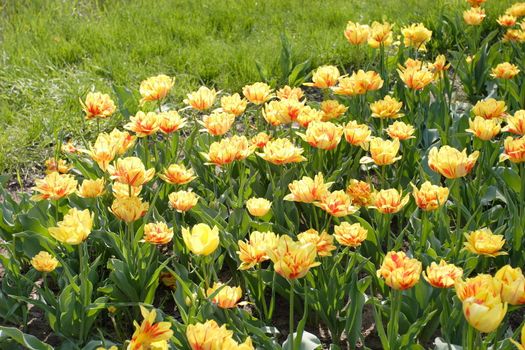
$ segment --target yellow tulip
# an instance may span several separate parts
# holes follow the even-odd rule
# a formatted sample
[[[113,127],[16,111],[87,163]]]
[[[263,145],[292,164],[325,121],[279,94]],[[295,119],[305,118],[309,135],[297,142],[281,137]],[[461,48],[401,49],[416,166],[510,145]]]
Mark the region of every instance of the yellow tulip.
[[[135,144],[136,140],[136,136],[131,135],[126,131],[121,131],[115,128],[109,134],[112,143],[116,148],[116,155],[122,155]]]
[[[243,343],[239,344],[234,340],[230,337],[231,338],[226,338],[222,346],[222,350],[253,350],[255,349],[249,336]]]
[[[196,177],[192,168],[188,169],[182,164],[172,164],[167,168],[165,169],[163,173],[159,174],[159,177],[164,181],[170,184],[177,185],[181,185],[186,184],[193,181]]]
[[[352,204],[358,206],[367,206],[371,203],[372,197],[372,188],[370,184],[366,182],[360,181],[355,179],[351,179],[346,189],[346,193],[351,197]]]
[[[184,242],[187,248],[194,254],[199,255],[207,256],[215,252],[219,245],[219,230],[215,225],[212,229],[206,224],[201,223],[194,226],[191,229],[182,227],[182,234]]]
[[[497,23],[503,27],[512,27],[516,24],[517,20],[518,19],[514,16],[508,14],[504,14],[504,15],[499,16],[497,20]]]
[[[101,196],[105,191],[105,182],[104,178],[100,178],[92,180],[87,179],[82,182],[77,191],[78,195],[83,198],[95,198]]]
[[[362,242],[366,240],[368,234],[368,230],[358,223],[351,224],[347,222],[343,222],[339,225],[334,225],[334,236],[337,241],[342,245],[350,247],[356,247],[360,246]]]
[[[271,139],[271,138],[267,133],[263,132],[259,132],[258,134],[253,137],[252,138],[250,141],[252,145],[254,145],[258,148],[263,148]]]
[[[235,135],[230,138],[223,138],[221,141],[212,143],[208,153],[200,153],[210,164],[220,166],[231,163],[236,160],[240,160],[244,159],[253,153],[255,146],[250,143],[245,136],[239,136]]]
[[[48,230],[51,236],[60,242],[65,244],[78,245],[87,239],[92,230],[94,214],[87,209],[81,211],[72,207],[64,217],[63,220],[57,223],[57,227],[50,227]]]
[[[155,133],[159,130],[159,125],[160,119],[158,114],[154,112],[150,112],[146,113],[139,111],[135,115],[130,117],[130,122],[125,125],[124,124],[124,128],[131,131],[135,133],[137,137],[146,137]]]
[[[501,131],[508,132],[519,135],[525,135],[525,110],[517,110],[513,116],[508,116],[505,121],[506,121],[507,125]]]
[[[33,200],[39,201],[42,200],[58,200],[62,198],[66,197],[75,192],[77,184],[77,182],[72,175],[66,174],[60,174],[57,172],[52,172],[44,177],[43,179],[35,179],[35,185],[32,189],[37,193],[30,198]]]
[[[313,179],[309,177],[304,177],[300,180],[296,180],[289,184],[288,187],[291,193],[285,196],[283,200],[299,202],[310,203],[315,201],[319,201],[329,194],[329,189],[333,182],[325,183],[322,173],[318,173]]]
[[[516,76],[520,72],[519,68],[515,65],[508,62],[504,62],[504,63],[499,64],[494,68],[492,70],[491,75],[493,78],[500,79],[511,79]]]
[[[504,153],[500,155],[500,162],[502,161],[509,160],[514,163],[518,163],[525,162],[525,136],[519,137],[521,138],[514,139],[510,136],[505,139],[504,144]]]
[[[127,184],[120,183],[115,181],[112,185],[112,191],[115,198],[126,197],[136,197],[140,195],[142,188],[142,186],[130,186]]]
[[[214,111],[209,115],[205,115],[202,121],[197,122],[206,128],[200,131],[206,131],[210,134],[214,136],[219,136],[223,135],[229,131],[233,124],[235,120],[235,115],[230,113]]]
[[[343,127],[334,124],[330,122],[313,121],[309,124],[305,134],[297,132],[296,134],[301,137],[304,141],[308,142],[311,146],[325,150],[331,150],[337,147],[340,141],[341,137],[343,133]]]
[[[478,138],[484,141],[488,141],[494,138],[501,131],[501,127],[499,119],[485,119],[481,117],[477,116],[473,120],[469,120],[469,128],[465,131],[474,134]]]
[[[322,102],[321,103],[320,108],[323,114],[322,121],[326,121],[334,119],[339,117],[343,115],[348,109],[349,108],[335,100],[326,100]]]
[[[173,192],[168,195],[169,203],[170,207],[174,209],[179,212],[185,212],[191,210],[197,203],[199,198],[194,192],[181,190],[182,191]]]
[[[299,87],[295,87],[293,88],[287,85],[280,89],[276,92],[277,97],[281,100],[287,99],[291,99],[299,101],[304,97],[304,93],[302,89]]]
[[[323,112],[319,110],[313,108],[309,106],[304,106],[301,110],[295,121],[302,127],[307,128],[311,123],[315,121],[319,122],[323,120]]]
[[[172,88],[174,84],[174,80],[167,76],[162,74],[157,76],[151,77],[141,82],[140,86],[139,91],[142,97],[142,102],[151,101],[155,101],[164,99]]]
[[[374,71],[366,71],[360,70],[356,72],[353,72],[350,77],[344,77],[340,78],[338,86],[331,88],[335,93],[341,95],[349,95],[349,96],[365,94],[370,91],[375,91],[379,89],[383,86],[383,81],[378,73]]]
[[[392,251],[387,253],[380,268],[377,272],[377,276],[383,278],[388,286],[397,290],[405,290],[411,288],[419,281],[422,269],[422,264],[418,260],[407,257],[404,252],[398,252]]]
[[[265,105],[262,111],[263,118],[267,121],[266,122],[273,126],[277,126],[291,122],[291,121],[288,117],[287,113],[283,110],[283,105],[282,107],[281,101],[273,100],[266,104]]]
[[[515,3],[505,11],[505,14],[511,15],[519,18],[525,16],[525,2],[519,2]]]
[[[504,35],[502,41],[505,42],[516,42],[521,43],[525,42],[525,30],[521,29],[508,29]]]
[[[379,118],[388,118],[395,119],[404,116],[400,111],[403,105],[402,101],[398,101],[390,96],[386,95],[384,99],[375,102],[369,105],[372,112],[372,117]]]
[[[37,271],[46,273],[54,271],[58,264],[58,260],[53,256],[47,252],[45,251],[41,251],[31,259],[31,264]]]
[[[374,163],[380,166],[389,165],[394,163],[402,157],[397,155],[400,147],[400,143],[399,139],[395,138],[392,140],[384,140],[378,137],[372,137],[369,143],[369,150],[371,157],[366,156],[361,158],[360,162],[361,164]]]
[[[389,22],[380,23],[374,21],[371,26],[368,38],[368,45],[373,48],[378,48],[381,46],[386,47],[391,46],[393,42],[392,26]]]
[[[254,197],[247,200],[246,205],[248,211],[252,216],[259,217],[265,216],[270,210],[271,208],[271,202],[268,200],[264,198],[256,198]]]
[[[363,25],[349,21],[344,32],[344,34],[349,43],[356,45],[360,45],[367,42],[369,34],[370,29],[368,25]]]
[[[84,103],[81,99],[80,102],[83,110],[86,116],[86,119],[102,118],[106,118],[110,117],[114,113],[116,109],[115,105],[113,101],[108,94],[103,94],[99,92],[91,92],[87,94],[85,102]]]
[[[216,294],[211,298],[212,303],[216,304],[219,307],[224,309],[235,308],[242,296],[242,289],[239,287],[231,287],[219,282],[219,283],[215,282],[212,287],[208,288],[206,293],[207,297],[211,297],[215,292]],[[218,289],[219,291],[216,293]]]
[[[388,189],[386,190],[381,190],[373,194],[371,208],[375,209],[384,214],[391,214],[399,212],[409,201],[409,196],[408,194],[403,197],[402,192],[399,192],[395,189]]]
[[[228,96],[223,96],[220,101],[222,110],[227,113],[232,114],[235,116],[239,116],[243,114],[247,106],[247,100],[241,98],[239,94],[235,92],[235,94]]]
[[[474,7],[470,9],[463,12],[463,18],[465,22],[469,25],[476,26],[481,24],[486,16],[485,11],[485,10],[479,7]]]
[[[162,112],[157,115],[158,121],[158,127],[161,132],[165,134],[169,134],[177,131],[186,126],[186,118],[182,118],[177,111],[168,111],[166,112]]]
[[[462,277],[463,273],[463,269],[452,264],[448,264],[442,259],[439,264],[432,262],[430,266],[427,267],[426,272],[427,273],[423,272],[423,277],[428,283],[434,287],[439,288],[450,288],[454,285],[456,280]]]
[[[155,169],[153,168],[146,170],[145,167],[140,158],[136,157],[127,157],[122,159],[118,159],[113,165],[108,166],[108,171],[112,180],[135,187],[141,186],[151,180],[155,173]]]
[[[369,125],[363,124],[358,124],[357,121],[352,120],[345,125],[344,129],[344,133],[346,141],[352,145],[357,146],[363,147],[363,148],[367,146],[371,138],[371,131],[368,126]]]
[[[137,220],[146,214],[149,208],[149,202],[142,202],[142,199],[140,197],[130,196],[118,196],[113,202],[110,211],[119,219],[125,222],[129,223]]]
[[[445,204],[448,198],[449,192],[448,188],[435,185],[432,185],[429,181],[425,181],[419,190],[415,185],[411,184],[413,188],[413,196],[418,207],[425,211],[432,211],[437,209]]]
[[[314,205],[318,206],[329,214],[335,217],[341,217],[349,215],[354,214],[359,208],[352,205],[352,201],[350,196],[343,191],[335,191],[326,195],[319,201],[314,202]]]
[[[278,236],[272,232],[263,232],[255,231],[251,233],[247,242],[242,241],[238,241],[239,250],[237,253],[241,262],[239,269],[242,270],[246,270],[251,268],[260,263],[269,259],[268,250],[272,250],[276,248],[278,241]]]
[[[186,100],[185,98],[183,102],[187,105],[198,111],[204,111],[212,107],[215,102],[217,93],[214,89],[210,89],[205,86],[201,86],[198,90],[188,94]]]
[[[149,223],[144,226],[144,241],[149,243],[158,245],[163,244],[167,244],[172,240],[173,236],[173,228],[169,228],[164,222],[158,222],[156,223]]]
[[[271,163],[276,165],[280,165],[305,161],[307,159],[301,154],[305,151],[301,148],[296,146],[288,139],[279,138],[268,142],[263,149],[263,152],[259,153],[256,153],[258,156]]]
[[[474,116],[479,116],[485,119],[498,119],[506,117],[506,112],[507,108],[504,101],[498,101],[493,98],[489,98],[489,99],[478,101],[474,106],[471,111]]]
[[[401,79],[409,89],[416,90],[422,90],[434,80],[434,75],[432,71],[428,67],[424,66],[418,66],[412,67],[402,68],[398,69],[398,73]]]
[[[96,162],[100,168],[105,171],[110,163],[114,159],[117,154],[119,147],[114,141],[114,140],[110,135],[105,133],[102,133],[98,135],[94,145],[90,146],[90,151],[83,151],[90,156],[92,160]]]
[[[503,301],[508,303],[512,305],[520,305],[525,304],[525,277],[522,272],[521,268],[513,268],[509,265],[505,265],[496,272],[495,276],[501,283],[502,288],[501,291],[501,297]]]
[[[455,283],[455,287],[458,298],[463,302],[463,310],[465,317],[470,325],[481,332],[489,333],[495,330],[501,323],[507,311],[507,304],[501,300],[501,282],[497,279],[489,275],[479,275],[473,278],[470,278],[465,281],[458,279]]]
[[[415,138],[414,134],[415,130],[413,126],[400,121],[395,121],[393,124],[389,125],[390,126],[386,129],[387,135],[393,139],[405,140]]]
[[[445,55],[438,55],[435,60],[435,62],[429,65],[429,69],[434,73],[434,79],[437,80],[443,78],[444,74],[444,72],[448,70],[450,68],[450,64],[451,63],[447,64]]]
[[[289,280],[293,280],[304,277],[312,267],[318,266],[320,263],[315,261],[317,255],[316,252],[316,246],[310,243],[294,242],[290,236],[285,235],[280,237],[276,248],[272,250],[268,250],[268,254],[274,265],[274,268],[277,273]]]
[[[321,66],[316,69],[312,74],[312,83],[304,83],[305,86],[309,86],[323,89],[328,88],[335,86],[340,76],[340,73],[337,67],[329,65],[324,65],[326,66]]]
[[[129,344],[127,349],[130,350],[167,350],[168,346],[167,342],[173,335],[170,322],[156,322],[156,312],[154,309],[149,311],[141,305],[140,307],[141,313],[144,319],[140,325],[134,320],[135,331]]]
[[[325,230],[320,233],[314,229],[310,229],[297,235],[298,241],[304,243],[304,244],[309,243],[313,244],[316,247],[317,255],[321,257],[330,256],[332,255],[332,251],[337,248],[333,245],[333,236],[329,235]]]
[[[68,173],[73,167],[66,162],[66,161],[62,159],[58,159],[58,161],[54,158],[50,158],[45,161],[45,165],[46,169],[45,173],[48,174],[52,172],[58,172],[62,174]]]
[[[287,124],[296,121],[304,108],[304,101],[299,101],[295,99],[285,99],[277,102],[279,105],[279,111],[280,109],[279,115],[281,119],[281,124]]]
[[[264,103],[273,97],[272,90],[268,84],[260,82],[257,82],[251,85],[247,85],[243,87],[243,95],[252,103],[259,105]]]
[[[225,340],[231,338],[234,332],[227,330],[225,325],[219,327],[215,320],[209,320],[204,323],[191,324],[186,327],[186,337],[192,350],[222,350]]]
[[[436,146],[430,150],[428,158],[428,164],[431,169],[450,179],[454,179],[466,176],[474,167],[479,156],[479,152],[475,151],[471,155],[467,156],[466,150],[461,151],[461,152],[456,149],[446,145],[438,150]]]
[[[404,38],[404,43],[405,47],[412,47],[418,50],[422,51],[426,51],[425,43],[431,40],[432,35],[432,31],[428,30],[421,22],[417,24],[412,24],[402,29],[402,33]]]
[[[465,241],[463,250],[467,250],[472,253],[494,257],[500,255],[505,255],[508,253],[500,251],[505,243],[504,235],[494,235],[489,228],[481,228],[481,229],[473,231],[469,233],[465,233],[466,243]]]

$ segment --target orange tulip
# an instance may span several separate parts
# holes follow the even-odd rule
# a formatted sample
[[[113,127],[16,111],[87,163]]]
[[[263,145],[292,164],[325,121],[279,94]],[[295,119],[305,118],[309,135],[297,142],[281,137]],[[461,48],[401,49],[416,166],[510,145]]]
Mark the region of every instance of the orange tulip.
[[[387,253],[384,259],[381,267],[377,272],[377,276],[383,278],[388,286],[397,290],[405,290],[411,288],[419,281],[422,269],[422,264],[418,260],[407,257],[404,252],[398,252],[392,251]]]

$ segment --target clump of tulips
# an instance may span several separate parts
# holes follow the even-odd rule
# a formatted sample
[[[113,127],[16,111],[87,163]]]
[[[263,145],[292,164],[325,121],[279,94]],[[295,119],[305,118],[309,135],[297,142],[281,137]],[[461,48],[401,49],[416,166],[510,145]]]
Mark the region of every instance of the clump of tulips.
[[[435,52],[438,32],[423,23],[396,25],[385,21],[366,24],[348,22],[344,34],[352,50],[360,50],[367,59],[366,68],[348,72],[331,64],[316,68],[303,86],[272,86],[264,82],[255,82],[232,94],[202,85],[180,102],[171,95],[177,79],[166,75],[151,76],[139,85],[140,100],[117,89],[114,96],[94,91],[81,98],[78,123],[83,138],[65,141],[45,163],[45,176],[36,179],[31,196],[21,193],[16,201],[3,189],[0,233],[6,253],[0,261],[5,270],[0,291],[0,319],[14,327],[0,327],[0,334],[34,349],[48,349],[48,345],[28,334],[29,305],[42,311],[43,318],[64,347],[94,349],[290,349],[317,349],[322,345],[314,329],[326,328],[331,349],[366,347],[373,336],[383,349],[422,349],[429,343],[440,349],[461,345],[464,349],[525,349],[525,328],[517,321],[525,304],[524,246],[525,218],[525,96],[522,89],[525,51],[525,3],[515,3],[496,19],[498,28],[487,34],[485,24],[492,15],[481,0],[470,0],[454,25],[469,35],[457,37],[449,51]],[[374,322],[362,316],[370,309]]]

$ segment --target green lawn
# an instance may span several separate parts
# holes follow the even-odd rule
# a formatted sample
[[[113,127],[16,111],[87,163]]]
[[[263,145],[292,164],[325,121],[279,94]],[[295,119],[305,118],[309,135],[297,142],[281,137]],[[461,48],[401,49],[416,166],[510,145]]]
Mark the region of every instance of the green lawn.
[[[246,83],[260,80],[255,61],[259,61],[274,76],[279,70],[280,33],[284,32],[288,37],[297,60],[311,59],[313,66],[329,63],[350,67],[359,57],[359,52],[351,50],[342,33],[348,19],[364,22],[383,19],[401,23],[426,20],[438,11],[439,0],[209,0],[97,0],[55,1],[49,0],[2,1],[0,24],[1,55],[0,74],[0,173],[30,170],[50,154],[57,130],[73,136],[80,131],[80,108],[77,99],[92,88],[111,93],[112,84],[138,89],[139,82],[149,76],[163,73],[177,77],[175,95],[178,100],[191,89],[201,84],[212,85],[224,90],[238,90]],[[488,5],[506,7],[511,1],[489,1]],[[466,6],[464,0],[456,0],[456,10]]]

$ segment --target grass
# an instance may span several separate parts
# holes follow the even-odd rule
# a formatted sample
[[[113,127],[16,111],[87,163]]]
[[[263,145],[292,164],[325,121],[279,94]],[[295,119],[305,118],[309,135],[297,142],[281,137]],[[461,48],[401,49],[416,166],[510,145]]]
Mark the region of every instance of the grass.
[[[359,51],[350,48],[342,33],[348,20],[365,22],[386,19],[400,24],[412,21],[421,21],[436,13],[440,1],[430,0],[287,0],[205,0],[136,0],[79,0],[73,1],[45,0],[3,1],[0,19],[1,46],[0,85],[0,173],[28,172],[49,155],[60,131],[62,135],[74,137],[85,130],[80,130],[80,108],[77,99],[91,89],[111,92],[112,84],[138,89],[138,84],[146,77],[162,73],[176,77],[175,99],[179,102],[185,93],[202,84],[233,91],[248,83],[261,80],[255,62],[260,62],[273,76],[279,73],[280,33],[286,33],[297,61],[311,59],[313,66],[330,63],[348,67],[359,58]],[[498,1],[500,7],[507,6],[511,1]]]

